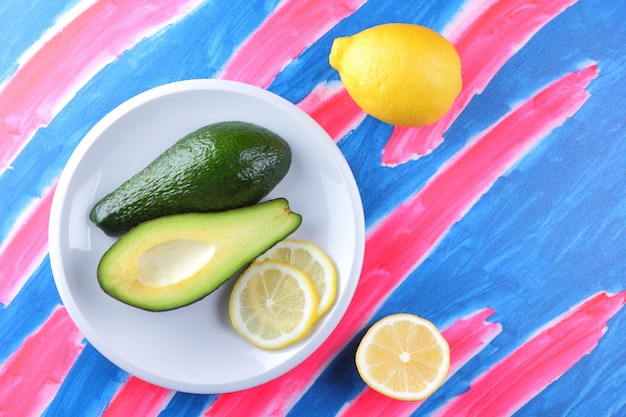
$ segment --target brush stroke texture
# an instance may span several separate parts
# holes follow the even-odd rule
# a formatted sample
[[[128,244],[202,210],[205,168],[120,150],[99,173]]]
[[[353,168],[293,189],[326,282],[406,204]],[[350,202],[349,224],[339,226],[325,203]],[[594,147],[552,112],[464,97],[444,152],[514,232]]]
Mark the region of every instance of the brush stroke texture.
[[[0,7],[0,15],[8,17],[3,19],[3,23],[0,27],[0,39],[4,40],[3,47],[0,51],[0,60],[3,64],[0,68],[0,89],[3,82],[18,68],[20,57],[48,31],[54,26],[59,17],[65,15],[67,10],[81,0],[31,0],[26,8],[23,3],[15,2],[1,2]]]
[[[151,0],[128,3],[105,0],[100,0],[60,31],[17,70],[0,91],[0,113],[3,117],[0,121],[0,148],[4,149],[0,157],[0,174],[8,168],[15,157],[23,148],[38,128],[46,126],[79,89],[105,65],[113,61],[124,51],[136,44],[139,40],[156,32],[166,25],[175,21],[197,6],[199,0],[177,0],[168,2],[168,7],[163,7]]]
[[[449,112],[437,122],[427,126],[416,128],[395,127],[384,149],[382,159],[383,164],[393,166],[428,154],[443,141],[443,135],[467,105],[473,96],[483,90],[488,83],[517,50],[523,45],[541,28],[561,12],[576,2],[576,0],[548,0],[529,2],[525,0],[503,0],[495,3],[473,19],[471,24],[464,28],[452,41],[461,57],[463,86],[462,90]],[[453,22],[448,30],[453,35],[455,31]],[[464,18],[459,24],[467,24]]]
[[[594,65],[585,69],[569,74],[557,80],[536,95],[522,103],[488,130],[479,135],[452,159],[414,196],[400,206],[369,233],[366,248],[366,255],[361,280],[352,304],[334,337],[346,337],[344,333],[362,326],[361,320],[371,314],[373,309],[384,309],[379,303],[389,295],[400,299],[395,302],[395,311],[405,308],[420,290],[403,290],[392,286],[397,285],[430,254],[452,227],[507,170],[525,155],[555,127],[560,125],[586,102],[589,96],[585,88],[598,74]],[[333,385],[329,383],[333,371],[328,370],[329,376],[323,375],[317,376],[317,380],[326,381],[325,385],[318,386],[317,381],[307,390],[306,397],[315,397],[315,404],[328,404],[333,396]],[[435,285],[431,290],[433,294],[440,294]],[[336,352],[329,348],[326,353],[334,356]],[[298,405],[300,413],[306,408]],[[312,369],[308,375],[317,375]],[[344,327],[346,320],[353,320]],[[340,359],[346,360],[343,354]]]
[[[334,141],[337,142],[362,122],[366,115],[348,94],[346,90],[339,85],[331,86],[323,85],[319,85],[306,97],[298,104],[301,109],[309,114],[316,122],[320,124]]]
[[[549,324],[536,335],[489,369],[488,371],[472,383],[469,390],[457,397],[436,414],[437,417],[468,416],[477,415],[502,416],[511,415],[578,362],[583,356],[588,354],[596,347],[606,330],[607,322],[626,304],[626,292],[610,296],[605,293],[600,293],[592,297]]]
[[[103,357],[90,343],[86,345],[68,373],[61,386],[51,400],[50,404],[42,415],[47,417],[68,416],[74,415],[79,411],[81,417],[100,417],[105,411],[121,385],[128,380],[129,375]],[[133,410],[127,410],[130,414]]]
[[[10,358],[0,367],[0,412],[7,416],[37,416],[42,412],[54,396],[75,359],[83,348],[82,343],[83,337],[69,317],[64,308],[58,307],[40,329],[30,336]]]
[[[352,13],[364,4],[365,0],[350,0],[326,2],[291,0],[286,0],[266,19],[234,55],[224,68],[219,77],[225,79],[243,82],[266,88],[280,71],[292,60],[299,56],[304,49],[318,39],[339,21]]]
[[[164,406],[169,400],[172,394],[171,390],[160,387],[150,384],[135,377],[130,377],[126,383],[122,385],[105,411],[102,417],[126,417],[130,409],[134,415],[140,415],[146,417],[153,416],[157,416]]]
[[[219,397],[205,415],[219,415],[237,410],[247,415],[284,414],[344,344],[348,342],[381,302],[434,247],[445,234],[498,178],[516,162],[543,137],[570,117],[582,106],[589,96],[584,87],[597,75],[596,67],[592,66],[584,70],[567,75],[552,84],[505,117],[489,131],[479,137],[452,160],[416,195],[396,209],[367,236],[364,263],[361,278],[350,307],[330,338],[312,355],[296,368],[284,375],[259,387],[236,394],[226,394]]]
[[[476,134],[475,126],[503,113],[498,100],[508,103],[525,99],[533,90],[593,57],[603,71],[589,89],[593,95],[582,110],[533,152],[527,153],[513,172],[506,174],[453,229],[453,239],[447,238],[398,291],[379,294],[377,314],[416,303],[428,304],[442,321],[458,313],[454,309],[497,304],[498,320],[507,324],[506,332],[481,353],[481,360],[512,350],[526,342],[514,336],[525,327],[515,320],[515,307],[542,306],[542,313],[525,323],[526,331],[533,331],[555,309],[603,289],[623,292],[623,264],[619,249],[624,247],[624,170],[622,142],[624,99],[618,92],[623,70],[623,5],[589,1],[576,3],[552,25],[546,25],[489,83],[492,89],[466,107],[450,131],[460,139]],[[55,180],[72,149],[91,124],[124,99],[147,88],[178,79],[214,76],[238,45],[243,45],[275,3],[213,0],[165,32],[158,32],[106,64],[69,102],[46,129],[39,129],[14,161],[15,169],[0,174],[1,202],[0,238],[8,236],[24,245],[29,241],[15,236]],[[368,225],[379,226],[400,202],[404,202],[446,158],[456,152],[449,139],[427,158],[390,169],[379,166],[379,154],[386,131],[353,108],[343,116],[332,113],[342,110],[338,100],[332,112],[323,113],[324,104],[303,101],[301,107],[317,108],[320,121],[335,131],[333,135],[354,170],[362,192]],[[626,405],[616,389],[626,377],[625,358],[620,337],[626,323],[623,309],[614,316],[600,344],[522,408],[519,415],[542,415],[549,411],[565,415],[623,415]],[[331,72],[321,67],[332,34],[346,34],[381,21],[406,20],[443,27],[455,40],[478,16],[498,1],[473,1],[455,18],[443,9],[454,10],[461,2],[412,4],[368,2],[279,71],[281,82],[269,86],[288,96],[308,91],[328,97],[338,92],[335,85],[320,82]],[[61,385],[39,404],[50,404],[43,415],[58,416],[78,411],[85,416],[99,416],[130,379],[87,344],[73,363]],[[21,339],[36,334],[58,302],[46,258],[0,312],[3,360],[19,349]],[[355,344],[354,338],[338,359],[328,360],[318,367],[305,397],[284,395],[289,404],[279,409],[294,416],[311,416],[318,397],[327,413],[361,391],[348,385],[340,386],[327,382],[350,366],[349,346]],[[165,405],[161,415],[195,416],[210,408],[216,397],[178,394]],[[69,4],[52,0],[29,14],[28,35],[33,42]],[[0,52],[4,58],[0,74],[15,73],[14,59],[29,45],[26,36],[18,39],[6,37],[7,48]],[[476,300],[464,295],[451,298],[452,307],[425,301],[420,292],[455,295],[450,286],[472,287]],[[441,401],[463,391],[456,377],[422,407],[418,413],[431,414]],[[485,271],[466,271],[463,275],[427,283],[430,275],[445,275],[451,265],[461,270],[475,262]],[[483,361],[471,361],[462,370],[463,377],[469,378],[488,371]],[[26,8],[15,9],[8,3],[0,7],[7,29]],[[512,282],[508,276],[523,271],[524,284]],[[503,300],[488,292],[498,286],[508,296]],[[527,304],[510,298],[518,292],[528,296]],[[572,390],[583,376],[588,379],[580,392]],[[41,252],[35,251],[34,259],[23,264],[36,265]],[[549,268],[541,266],[544,258],[554,261]],[[486,255],[492,245],[504,248]],[[525,215],[536,204],[538,214]],[[488,59],[496,51],[482,51]],[[70,347],[76,342],[70,337],[65,343]],[[552,116],[563,121],[561,112]],[[523,180],[532,173],[534,181]],[[525,120],[518,123],[523,131]]]
[[[0,285],[0,303],[7,305],[11,302],[25,283],[47,254],[47,233],[42,233],[47,227],[50,210],[55,187],[51,187],[40,200],[36,200],[32,206],[32,210],[26,213],[26,218],[16,224],[17,228],[0,247]]]

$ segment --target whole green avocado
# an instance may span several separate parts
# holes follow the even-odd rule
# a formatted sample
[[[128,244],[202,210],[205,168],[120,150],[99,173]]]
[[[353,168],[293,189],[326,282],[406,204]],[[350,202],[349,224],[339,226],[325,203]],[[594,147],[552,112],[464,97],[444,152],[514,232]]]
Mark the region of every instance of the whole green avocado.
[[[89,218],[108,235],[122,234],[145,221],[168,215],[193,212],[213,212],[242,207],[257,203],[271,191],[286,175],[291,163],[291,151],[287,142],[278,135],[263,127],[242,121],[226,121],[205,126],[183,137],[142,170],[103,198],[92,208]]]

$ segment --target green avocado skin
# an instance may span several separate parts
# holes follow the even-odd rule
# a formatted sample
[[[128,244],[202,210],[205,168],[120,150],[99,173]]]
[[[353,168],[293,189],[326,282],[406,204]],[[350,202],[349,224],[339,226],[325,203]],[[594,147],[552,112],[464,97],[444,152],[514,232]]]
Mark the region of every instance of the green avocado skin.
[[[145,168],[102,199],[92,208],[89,218],[108,235],[122,234],[145,221],[168,215],[192,212],[213,212],[242,207],[257,203],[271,191],[285,176],[291,164],[291,151],[286,141],[271,131],[251,123],[236,121],[228,121],[205,126],[185,136],[159,156]]]

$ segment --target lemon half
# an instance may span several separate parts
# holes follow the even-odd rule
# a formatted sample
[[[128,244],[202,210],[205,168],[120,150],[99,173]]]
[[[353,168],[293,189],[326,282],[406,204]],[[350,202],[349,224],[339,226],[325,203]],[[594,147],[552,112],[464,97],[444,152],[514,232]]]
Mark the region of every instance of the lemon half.
[[[356,353],[356,364],[358,371],[365,383],[373,389],[392,398],[408,401],[418,401],[430,396],[444,381],[448,373],[450,364],[450,352],[448,344],[437,328],[429,321],[411,314],[394,314],[381,319],[368,330],[361,341]]]

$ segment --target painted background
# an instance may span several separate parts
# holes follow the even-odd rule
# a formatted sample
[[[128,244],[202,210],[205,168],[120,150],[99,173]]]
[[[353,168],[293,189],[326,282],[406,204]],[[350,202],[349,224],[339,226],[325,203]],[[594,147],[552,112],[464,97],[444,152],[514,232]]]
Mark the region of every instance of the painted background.
[[[224,415],[355,416],[377,415],[490,416],[626,416],[626,93],[626,2],[593,0],[354,0],[321,2],[316,0],[30,0],[1,2],[0,7],[0,416],[220,416]],[[56,181],[73,149],[100,118],[131,96],[164,83],[193,78],[225,78],[264,87],[297,104],[320,122],[337,142],[353,170],[363,198],[367,230],[366,256],[361,280],[351,308],[333,335],[315,354],[288,374],[257,388],[224,396],[175,393],[137,380],[107,361],[78,332],[61,304],[53,282],[47,251],[47,219]],[[348,98],[326,58],[333,39],[387,21],[424,24],[443,33],[458,47],[464,66],[464,89],[451,113],[440,123],[421,129],[396,129],[362,114]],[[442,329],[452,348],[452,370],[445,385],[424,403],[402,403],[382,397],[365,388],[356,371],[352,357],[365,328],[381,317],[394,312],[411,312],[430,319]]]

